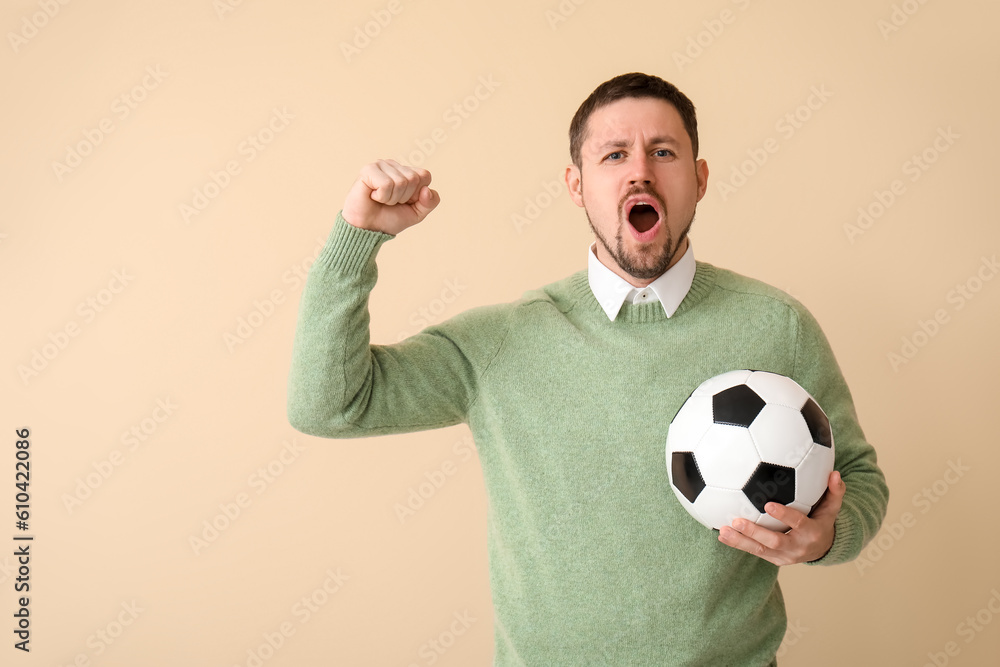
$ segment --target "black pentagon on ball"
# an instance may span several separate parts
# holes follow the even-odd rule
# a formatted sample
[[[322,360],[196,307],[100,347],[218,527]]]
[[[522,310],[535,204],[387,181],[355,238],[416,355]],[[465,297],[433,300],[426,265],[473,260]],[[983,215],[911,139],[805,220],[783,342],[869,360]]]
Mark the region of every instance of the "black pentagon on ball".
[[[816,402],[810,397],[801,410],[814,442],[828,448],[832,447],[832,434],[828,418]]]
[[[756,469],[742,489],[745,495],[759,512],[764,513],[764,507],[767,502],[775,502],[786,505],[794,501],[795,497],[795,469],[787,467],[768,463],[760,463]]]
[[[741,384],[722,391],[713,396],[713,419],[714,423],[746,427],[750,425],[765,406],[765,401],[747,385]]]
[[[673,452],[671,462],[673,485],[693,504],[706,485],[695,461],[693,452]]]

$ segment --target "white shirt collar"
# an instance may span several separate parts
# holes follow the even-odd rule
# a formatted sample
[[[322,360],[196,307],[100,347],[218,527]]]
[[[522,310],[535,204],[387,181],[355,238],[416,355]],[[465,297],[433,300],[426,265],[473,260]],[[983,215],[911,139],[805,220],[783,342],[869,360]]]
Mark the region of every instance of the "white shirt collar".
[[[596,242],[591,245],[588,252],[588,279],[590,287],[596,299],[610,320],[614,321],[626,298],[633,304],[659,300],[668,318],[672,316],[688,292],[692,284],[696,269],[692,246],[689,238],[688,245],[683,256],[670,268],[645,288],[636,288],[603,264],[597,257],[595,253]]]

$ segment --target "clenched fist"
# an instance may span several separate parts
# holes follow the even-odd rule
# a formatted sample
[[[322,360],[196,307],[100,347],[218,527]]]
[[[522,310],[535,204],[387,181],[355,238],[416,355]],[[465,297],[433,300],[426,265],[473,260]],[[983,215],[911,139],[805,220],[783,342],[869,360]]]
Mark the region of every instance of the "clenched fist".
[[[431,173],[424,169],[405,166],[393,160],[380,160],[364,166],[348,194],[342,213],[345,220],[353,226],[394,235],[422,221],[440,202],[439,194],[430,188]]]

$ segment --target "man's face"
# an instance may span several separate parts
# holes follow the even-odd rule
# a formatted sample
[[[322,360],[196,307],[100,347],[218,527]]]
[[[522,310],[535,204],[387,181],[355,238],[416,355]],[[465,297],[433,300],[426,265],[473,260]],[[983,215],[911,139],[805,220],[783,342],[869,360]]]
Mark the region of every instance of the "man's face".
[[[691,142],[679,113],[673,105],[658,98],[624,98],[598,109],[590,116],[581,150],[581,166],[570,165],[566,171],[566,182],[573,201],[584,209],[597,239],[596,253],[599,260],[633,285],[646,286],[673,265],[687,248],[687,232],[693,219],[697,203],[706,193],[708,170],[705,160],[695,160]]]

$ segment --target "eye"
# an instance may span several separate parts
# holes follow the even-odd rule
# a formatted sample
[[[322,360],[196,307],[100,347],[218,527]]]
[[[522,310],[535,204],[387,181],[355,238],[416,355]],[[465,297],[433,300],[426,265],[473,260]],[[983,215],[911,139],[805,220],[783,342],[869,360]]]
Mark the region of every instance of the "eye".
[[[622,151],[616,151],[609,154],[605,157],[605,160],[615,160],[619,159],[622,155]]]
[[[655,154],[660,157],[670,157],[674,156],[674,152],[669,149],[658,149]]]

